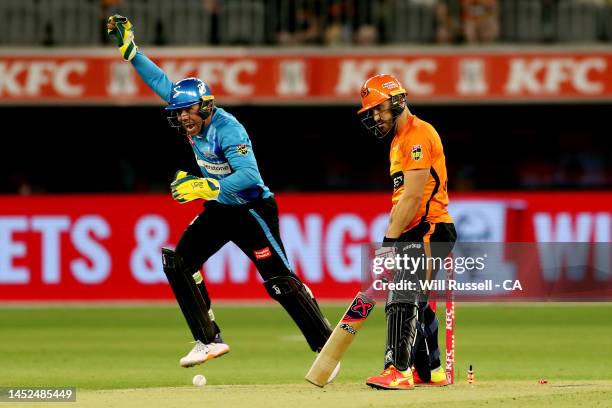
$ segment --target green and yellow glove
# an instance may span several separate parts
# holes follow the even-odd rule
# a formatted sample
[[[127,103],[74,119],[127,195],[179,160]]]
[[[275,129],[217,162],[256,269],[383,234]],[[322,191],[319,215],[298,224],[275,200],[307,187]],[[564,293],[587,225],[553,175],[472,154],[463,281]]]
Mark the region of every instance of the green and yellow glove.
[[[186,203],[197,199],[212,200],[216,200],[220,192],[220,185],[217,180],[210,178],[199,178],[189,174],[184,171],[179,171],[175,174],[175,178],[171,185],[171,189],[173,198],[180,203]]]
[[[131,61],[136,54],[138,48],[134,42],[134,38],[133,27],[128,18],[118,15],[114,15],[108,18],[107,27],[107,32],[109,36],[114,36],[115,38],[121,54],[125,61]]]

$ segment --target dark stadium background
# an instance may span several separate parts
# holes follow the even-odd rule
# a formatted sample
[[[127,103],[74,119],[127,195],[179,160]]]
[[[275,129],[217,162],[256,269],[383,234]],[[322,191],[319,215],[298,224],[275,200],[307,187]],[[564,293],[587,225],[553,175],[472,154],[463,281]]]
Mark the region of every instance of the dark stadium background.
[[[192,153],[186,140],[167,125],[163,107],[140,106],[128,107],[71,106],[0,107],[0,120],[4,127],[2,148],[0,152],[0,192],[15,193],[26,185],[35,193],[102,192],[166,192],[176,169],[185,168],[196,171]],[[504,104],[410,105],[412,112],[435,125],[445,143],[450,191],[471,191],[513,189],[541,190],[562,189],[610,189],[611,183],[610,119],[612,104]],[[220,98],[217,103],[240,119],[251,137],[264,180],[275,191],[385,191],[389,189],[387,147],[364,130],[356,114],[359,101],[353,106],[225,106]]]

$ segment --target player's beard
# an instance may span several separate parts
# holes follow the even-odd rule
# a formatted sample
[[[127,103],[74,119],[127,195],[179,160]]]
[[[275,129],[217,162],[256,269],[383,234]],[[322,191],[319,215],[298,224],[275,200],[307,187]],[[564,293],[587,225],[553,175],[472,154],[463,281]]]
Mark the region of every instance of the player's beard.
[[[376,126],[378,130],[382,136],[383,137],[387,136],[394,128],[395,124],[395,120],[393,119],[388,119],[390,120],[381,121],[376,124]]]

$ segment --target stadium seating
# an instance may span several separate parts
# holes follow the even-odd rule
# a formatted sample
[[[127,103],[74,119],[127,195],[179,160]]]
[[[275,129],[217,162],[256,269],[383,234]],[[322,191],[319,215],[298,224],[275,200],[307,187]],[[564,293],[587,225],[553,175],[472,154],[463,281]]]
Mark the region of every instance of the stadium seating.
[[[432,43],[436,41],[438,3],[432,0],[228,0],[207,2],[203,0],[123,0],[106,7],[98,0],[0,0],[0,17],[4,22],[0,27],[0,44],[16,46],[93,46],[105,44],[108,40],[104,33],[104,23],[107,16],[115,13],[129,16],[136,28],[138,43],[144,45],[206,45],[345,44],[369,44],[380,43],[399,44]],[[543,42],[576,43],[612,42],[612,3],[603,1],[569,0],[548,1],[528,0],[498,0],[500,33],[497,42],[531,44]],[[449,0],[451,15],[458,27],[461,23],[461,9],[458,0]],[[452,42],[462,42],[461,30],[454,30]],[[300,35],[300,30],[315,30],[307,35]]]

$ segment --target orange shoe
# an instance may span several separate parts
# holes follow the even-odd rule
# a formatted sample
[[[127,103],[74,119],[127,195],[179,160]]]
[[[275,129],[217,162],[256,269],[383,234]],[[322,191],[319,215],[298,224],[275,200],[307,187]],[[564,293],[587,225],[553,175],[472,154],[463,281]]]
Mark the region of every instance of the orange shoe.
[[[449,385],[445,372],[440,368],[431,372],[431,378],[429,382],[422,380],[419,376],[417,371],[413,366],[412,371],[413,380],[415,386],[444,386]]]
[[[407,390],[414,389],[414,384],[411,370],[404,371],[400,371],[391,365],[378,376],[369,377],[366,381],[366,384],[371,387],[379,389],[400,390]]]

